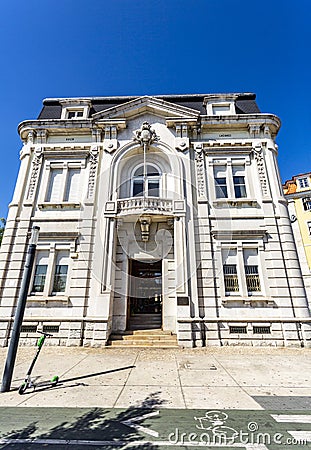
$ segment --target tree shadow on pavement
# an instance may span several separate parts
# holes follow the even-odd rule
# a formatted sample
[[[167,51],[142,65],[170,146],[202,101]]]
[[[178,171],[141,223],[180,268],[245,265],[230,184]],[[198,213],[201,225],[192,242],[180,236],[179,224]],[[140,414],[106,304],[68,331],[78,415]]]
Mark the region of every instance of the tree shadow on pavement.
[[[39,417],[35,419],[31,414],[31,408],[27,408],[29,412],[29,423],[22,428],[9,431],[4,434],[0,432],[0,449],[11,450],[40,450],[44,449],[55,450],[71,449],[78,450],[87,450],[124,448],[130,445],[131,449],[149,450],[157,447],[155,443],[157,439],[156,422],[158,416],[157,407],[163,406],[165,401],[159,398],[160,392],[153,392],[141,402],[126,409],[110,409],[94,408],[86,410],[80,409],[70,417],[69,412],[67,421],[61,419],[65,416],[60,417],[59,424],[53,426],[47,431],[43,432]],[[52,411],[64,410],[63,415],[70,409],[56,408],[35,408],[38,414],[47,412],[50,416]],[[152,425],[147,424],[152,416]],[[52,421],[55,425],[55,416]]]

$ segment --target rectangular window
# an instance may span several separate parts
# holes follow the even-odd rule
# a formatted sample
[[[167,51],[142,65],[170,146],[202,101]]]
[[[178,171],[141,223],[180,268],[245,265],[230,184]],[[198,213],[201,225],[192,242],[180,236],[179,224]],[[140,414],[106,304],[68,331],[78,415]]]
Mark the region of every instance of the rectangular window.
[[[69,167],[67,168],[50,167],[50,172],[47,191],[45,199],[46,202],[54,203],[58,203],[65,202],[76,203],[80,201],[81,195],[81,168],[77,167]]]
[[[212,105],[212,110],[214,115],[226,115],[230,114],[230,105]]]
[[[309,187],[309,184],[308,177],[302,177],[304,178],[300,178],[298,179],[299,185],[300,188],[304,188]]]
[[[226,173],[226,166],[222,166],[218,165],[220,166],[214,166],[215,189],[216,194],[216,198],[228,198],[227,182]]]
[[[311,211],[311,198],[309,197],[307,197],[302,199],[303,205],[305,211]]]
[[[259,274],[258,267],[258,249],[243,249],[244,265],[245,274],[247,289],[249,293],[256,292],[260,292],[261,290]]]
[[[159,181],[157,180],[148,180],[148,196],[155,197],[159,197]]]
[[[244,165],[233,165],[232,168],[233,181],[235,198],[244,198],[248,195],[246,193],[245,176],[245,169]]]
[[[143,196],[143,188],[144,184],[142,179],[140,180],[134,180],[133,183],[133,197],[138,196]]]
[[[61,293],[65,292],[66,288],[67,276],[68,270],[69,256],[69,252],[67,251],[58,251],[56,256],[56,260],[54,276],[53,287],[53,294]]]
[[[225,290],[227,292],[237,292],[239,291],[239,287],[237,271],[237,266],[232,264],[231,265],[225,264],[223,267],[224,274]]]
[[[67,114],[67,118],[70,119],[80,118],[83,117],[83,110],[69,110]]]
[[[48,261],[49,253],[48,251],[42,251],[38,252],[36,261],[34,277],[33,282],[32,291],[33,293],[42,292],[44,291],[45,284],[48,265]]]
[[[81,169],[77,168],[69,168],[68,170],[66,184],[65,190],[64,201],[69,202],[77,202],[80,198],[80,175]]]
[[[63,178],[63,169],[57,168],[51,168],[50,173],[48,188],[46,199],[47,202],[59,202],[61,198],[62,194]]]
[[[308,222],[307,224],[310,237],[311,235],[311,222]]]
[[[225,249],[222,251],[223,269],[225,291],[226,293],[235,292],[239,292],[239,285],[237,267],[237,249]]]

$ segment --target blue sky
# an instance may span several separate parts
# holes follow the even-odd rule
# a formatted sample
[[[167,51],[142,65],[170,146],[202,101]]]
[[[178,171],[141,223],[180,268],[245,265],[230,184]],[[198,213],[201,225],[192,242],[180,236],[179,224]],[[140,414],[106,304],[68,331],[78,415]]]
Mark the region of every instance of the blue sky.
[[[296,174],[311,171],[310,145],[308,141],[311,129],[310,49],[311,37],[311,0],[102,0],[2,0],[1,4],[0,27],[1,68],[0,73],[1,98],[0,111],[1,150],[2,160],[0,167],[0,217],[7,215],[7,206],[11,199],[18,171],[21,143],[16,130],[19,122],[37,117],[41,109],[43,99],[49,97],[174,94],[226,92],[256,92],[258,104],[262,111],[278,114],[282,121],[282,127],[278,137],[280,170],[283,181]]]

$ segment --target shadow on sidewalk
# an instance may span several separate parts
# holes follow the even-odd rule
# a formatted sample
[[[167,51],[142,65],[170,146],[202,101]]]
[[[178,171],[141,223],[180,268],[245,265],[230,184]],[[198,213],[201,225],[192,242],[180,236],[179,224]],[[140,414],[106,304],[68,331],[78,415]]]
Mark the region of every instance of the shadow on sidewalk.
[[[22,429],[13,429],[4,433],[0,431],[0,449],[33,450],[42,450],[42,448],[61,450],[71,448],[78,450],[89,450],[122,448],[129,445],[131,449],[149,450],[157,447],[155,443],[159,433],[153,429],[157,427],[157,419],[160,415],[155,408],[166,402],[159,398],[159,392],[153,392],[140,403],[124,410],[114,410],[95,408],[85,410],[70,408],[65,408],[63,414],[60,408],[18,408],[19,411],[26,410],[24,417],[25,425]],[[45,415],[49,419],[53,414],[53,420],[59,416],[59,423],[46,432],[40,432]],[[147,422],[152,418],[152,426]],[[61,421],[65,414],[66,420]]]
[[[78,383],[71,385],[65,385],[65,383],[87,379],[99,376],[117,372],[134,368],[137,367],[134,365],[113,369],[95,373],[93,373],[76,377],[68,378],[64,379],[60,378],[59,382],[55,386],[48,382],[42,382],[38,382],[36,386],[33,390],[26,391],[23,395],[31,394],[47,390],[54,389],[52,390],[60,389],[64,387],[68,388],[69,387],[74,387],[80,385],[87,385],[83,383]],[[35,384],[40,377],[36,376],[38,377],[33,378]],[[16,390],[17,392],[18,388],[13,388],[12,391]]]

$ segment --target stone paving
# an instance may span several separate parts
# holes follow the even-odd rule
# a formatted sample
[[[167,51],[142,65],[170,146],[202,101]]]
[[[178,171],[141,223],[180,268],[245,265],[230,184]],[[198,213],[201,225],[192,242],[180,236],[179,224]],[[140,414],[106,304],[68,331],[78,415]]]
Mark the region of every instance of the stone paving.
[[[241,409],[248,410],[281,409],[311,410],[311,349],[279,348],[248,348],[234,347],[191,349],[133,349],[50,347],[46,346],[42,351],[33,372],[33,376],[38,383],[49,379],[55,375],[59,375],[60,381],[56,387],[37,387],[35,391],[31,389],[23,395],[18,395],[17,388],[22,382],[35,351],[35,347],[21,347],[18,351],[11,392],[0,394],[0,406],[39,407],[87,407],[118,408],[141,407],[148,398],[157,398],[156,406],[160,408],[189,409]],[[2,375],[7,349],[0,350],[0,369]]]

